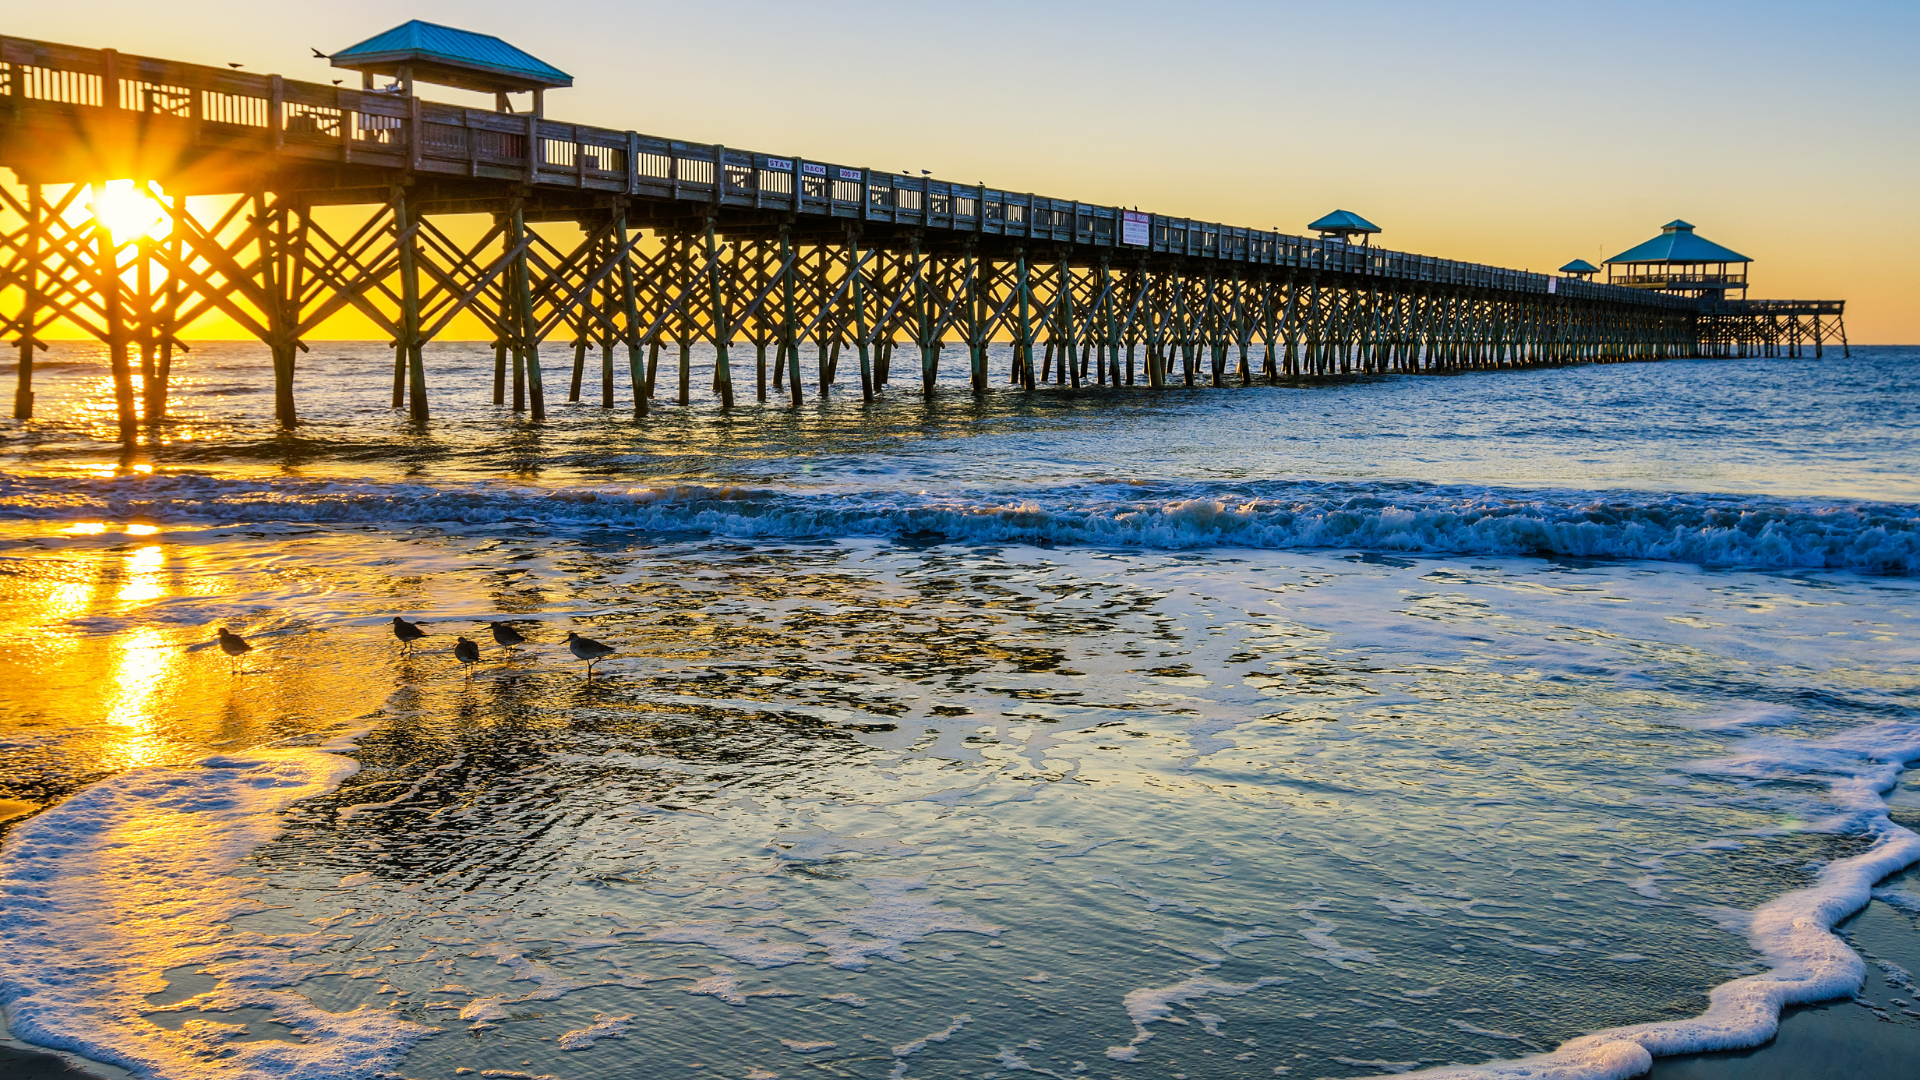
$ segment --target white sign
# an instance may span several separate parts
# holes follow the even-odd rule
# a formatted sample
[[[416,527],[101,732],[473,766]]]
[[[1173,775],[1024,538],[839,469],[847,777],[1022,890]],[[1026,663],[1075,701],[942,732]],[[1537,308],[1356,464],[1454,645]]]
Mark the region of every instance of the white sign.
[[[808,162],[802,164],[802,171],[808,175],[825,176],[827,171],[824,165]]]
[[[1127,245],[1150,246],[1150,215],[1136,211],[1122,211],[1122,243]]]
[[[768,170],[783,171],[791,171],[793,167],[793,161],[786,159],[767,158],[765,166]]]
[[[1557,294],[1557,287],[1559,279],[1550,277],[1548,281],[1548,287],[1547,292],[1551,295]]]
[[[850,181],[859,181],[863,178],[860,171],[855,169],[839,168],[838,173],[839,179]]]

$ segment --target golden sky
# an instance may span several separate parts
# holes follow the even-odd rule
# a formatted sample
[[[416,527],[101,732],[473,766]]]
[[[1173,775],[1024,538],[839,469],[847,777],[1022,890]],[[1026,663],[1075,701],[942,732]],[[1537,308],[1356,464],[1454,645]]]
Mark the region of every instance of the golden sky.
[[[621,0],[337,2],[300,6],[217,0],[174,6],[101,0],[85,5],[11,5],[0,32],[328,82],[339,75],[308,50],[336,51],[413,16],[501,36],[575,76],[575,87],[549,93],[549,117],[881,169],[930,169],[939,178],[1292,232],[1336,206],[1361,213],[1385,229],[1376,242],[1401,250],[1548,272],[1575,257],[1600,262],[1683,216],[1705,236],[1754,258],[1752,297],[1844,298],[1854,342],[1920,343],[1920,64],[1920,6],[1912,3],[1342,3],[1101,3],[990,0],[968,5],[850,0],[679,5]],[[342,323],[329,336],[367,336]]]

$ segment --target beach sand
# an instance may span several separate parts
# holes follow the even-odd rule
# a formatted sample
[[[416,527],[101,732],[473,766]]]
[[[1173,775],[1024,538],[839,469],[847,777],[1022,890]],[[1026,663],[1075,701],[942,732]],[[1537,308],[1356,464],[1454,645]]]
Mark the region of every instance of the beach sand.
[[[1779,1034],[1768,1044],[1751,1050],[1692,1055],[1657,1060],[1649,1076],[1655,1080],[1819,1080],[1823,1078],[1890,1078],[1912,1075],[1920,1065],[1920,1016],[1906,1014],[1893,1001],[1903,1001],[1918,1014],[1911,981],[1896,973],[1920,971],[1920,938],[1913,918],[1876,899],[1867,909],[1835,929],[1868,960],[1866,983],[1856,997],[1792,1009],[1783,1016]],[[1905,877],[1910,889],[1916,880],[1910,871]],[[1894,965],[1893,974],[1875,962]]]

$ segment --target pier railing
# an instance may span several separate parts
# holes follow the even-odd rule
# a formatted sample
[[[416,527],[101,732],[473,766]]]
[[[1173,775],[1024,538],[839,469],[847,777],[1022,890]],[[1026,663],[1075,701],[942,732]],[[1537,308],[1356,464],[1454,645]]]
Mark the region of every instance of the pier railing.
[[[26,190],[0,185],[0,332],[19,350],[14,415],[33,415],[32,360],[47,328],[62,322],[107,344],[122,440],[165,417],[171,358],[198,321],[217,315],[269,346],[276,415],[294,426],[297,358],[337,315],[351,311],[389,337],[394,351],[392,405],[429,420],[426,346],[463,319],[492,339],[494,403],[546,416],[541,351],[557,338],[572,348],[569,401],[581,401],[596,348],[601,407],[615,405],[616,351],[623,351],[636,417],[658,397],[691,404],[693,347],[713,349],[712,387],[723,409],[735,405],[734,372],[750,348],[753,398],[803,404],[801,350],[813,352],[819,394],[835,387],[843,346],[867,400],[889,387],[896,348],[926,395],[937,392],[944,350],[962,345],[971,393],[990,392],[995,342],[1012,344],[1006,379],[1015,386],[1172,387],[1616,361],[1846,345],[1838,301],[1803,309],[1711,306],[1683,296],[855,166],[431,102],[410,96],[0,36],[0,159]],[[136,356],[144,404],[133,397]]]
[[[1164,215],[854,166],[441,104],[406,95],[319,84],[174,61],[0,36],[0,81],[16,117],[29,107],[124,113],[155,135],[158,127],[207,150],[267,154],[286,161],[382,167],[428,176],[458,177],[739,208],[784,210],[803,216],[916,227],[931,233],[973,234],[1249,266],[1282,268],[1527,294],[1549,294],[1678,309],[1691,308],[1692,300],[1531,272]]]

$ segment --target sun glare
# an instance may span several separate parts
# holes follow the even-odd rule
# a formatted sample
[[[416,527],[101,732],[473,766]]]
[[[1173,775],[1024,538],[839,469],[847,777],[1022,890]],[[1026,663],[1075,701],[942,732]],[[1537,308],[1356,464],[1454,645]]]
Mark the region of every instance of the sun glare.
[[[153,185],[152,190],[136,187],[132,180],[115,180],[106,182],[91,192],[90,208],[94,219],[106,227],[116,244],[128,243],[143,238],[162,239],[169,235],[171,223],[162,206],[155,197],[159,186]]]

